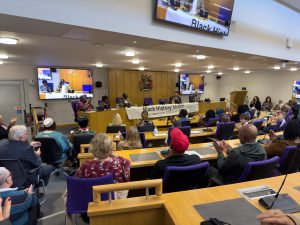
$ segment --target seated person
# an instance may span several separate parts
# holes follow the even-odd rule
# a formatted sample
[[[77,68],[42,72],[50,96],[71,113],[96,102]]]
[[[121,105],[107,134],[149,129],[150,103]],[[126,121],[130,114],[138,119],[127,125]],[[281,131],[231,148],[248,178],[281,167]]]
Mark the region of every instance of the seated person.
[[[198,155],[190,155],[184,154],[187,149],[188,149],[189,145],[189,141],[188,137],[184,134],[182,132],[179,128],[173,128],[170,133],[171,140],[170,145],[170,151],[166,158],[167,159],[157,161],[153,169],[151,174],[151,178],[154,179],[163,178],[165,171],[168,166],[188,166],[200,163],[202,161],[201,160]]]
[[[270,124],[267,125],[267,127],[264,127],[263,130],[266,134],[267,133],[275,128],[276,128],[276,132],[277,131],[283,130],[288,118],[289,108],[284,105],[279,112],[275,113],[277,114],[270,118]],[[279,125],[277,124],[280,123]]]
[[[145,111],[142,111],[141,115],[142,119],[137,122],[136,126],[139,127],[150,126],[154,126],[153,122],[152,121],[148,119],[148,111],[144,110]]]
[[[10,128],[16,124],[17,118],[15,117],[11,118],[10,122],[8,126],[5,125],[3,119],[2,115],[0,115],[0,140],[7,138],[8,138],[8,135]]]
[[[93,109],[93,105],[91,103],[90,99],[88,99],[86,95],[81,95],[83,96],[80,96],[78,104],[78,111],[86,111],[91,110]]]
[[[58,86],[56,90],[56,92],[67,93],[68,93],[69,90],[71,90],[70,85],[67,83],[66,83],[64,79],[61,79]]]
[[[170,96],[170,100],[171,100],[172,97],[172,101],[170,101],[169,102],[175,101],[173,102],[176,104],[180,104],[182,101],[178,91],[175,91],[175,95],[171,97]]]
[[[249,106],[250,106],[250,109],[254,108],[258,111],[262,110],[261,109],[261,104],[260,100],[258,96],[254,96],[252,101],[251,102]]]
[[[13,159],[20,160],[27,174],[27,182],[33,184],[36,180],[36,174],[30,174],[29,172],[30,170],[39,168],[38,171],[40,178],[44,180],[45,185],[47,185],[50,177],[51,172],[54,170],[54,167],[42,163],[40,156],[41,152],[39,148],[36,152],[33,147],[38,146],[36,145],[41,143],[33,142],[30,144],[27,143],[29,135],[26,127],[22,125],[16,125],[11,128],[9,132],[8,139],[4,139],[0,141],[0,158],[4,159],[8,158],[9,159]]]
[[[81,116],[83,117],[78,117],[77,122],[79,126],[79,129],[73,132],[69,137],[69,141],[73,144],[74,138],[76,135],[86,134],[90,134],[94,135],[97,133],[94,131],[89,129],[88,126],[88,122],[89,122],[87,117],[85,116]]]
[[[10,211],[10,216],[9,218],[12,224],[13,225],[26,224],[37,225],[39,213],[40,206],[37,195],[33,191],[32,185],[28,188],[24,190],[18,190],[18,188],[11,188],[13,184],[13,180],[12,178],[13,174],[4,167],[0,167],[0,194],[2,198],[6,198],[6,201],[10,201],[12,204]]]
[[[53,89],[52,91],[51,87],[48,86],[48,82],[46,80],[42,80],[42,85],[40,87],[40,92],[45,93],[49,92],[53,92]]]
[[[201,95],[198,91],[197,89],[195,92],[195,93],[190,95],[189,97],[189,101],[192,102],[200,102],[201,96]]]
[[[236,124],[236,128],[239,130],[241,127],[248,124],[250,120],[250,113],[247,112],[240,115],[240,124]]]
[[[225,112],[223,109],[218,107],[215,111],[216,116],[218,117],[222,116]]]
[[[123,93],[121,100],[120,98],[119,106],[122,107],[130,107],[132,105],[128,97],[128,94],[127,93]]]
[[[113,114],[112,118],[112,122],[108,124],[110,125],[107,126],[125,126],[125,124],[122,124],[122,119],[119,113],[114,113],[116,114]]]
[[[218,153],[217,162],[217,168],[210,167],[209,175],[212,180],[217,180],[221,184],[229,184],[237,182],[245,167],[248,162],[265,160],[267,158],[266,153],[264,149],[256,140],[258,133],[257,129],[254,125],[248,124],[241,127],[239,131],[239,140],[242,145],[238,147],[233,149],[224,141],[220,142],[214,141],[213,143],[215,148]],[[227,158],[225,158],[224,153],[227,154]]]
[[[261,214],[257,216],[257,220],[258,218],[261,222],[261,225],[300,225],[300,217],[292,214],[285,214],[281,211],[278,209],[271,209],[273,210],[268,210]]]
[[[55,121],[51,118],[46,118],[43,122],[44,127],[44,131],[37,134],[36,137],[49,137],[54,138],[58,145],[61,147],[62,153],[61,159],[63,163],[67,158],[67,154],[66,154],[71,148],[70,144],[67,138],[61,133],[57,131],[55,131],[56,129],[56,125]]]
[[[230,116],[225,114],[223,114],[220,118],[220,122],[230,122],[231,120],[230,121]]]
[[[239,105],[237,110],[237,114],[235,114],[231,113],[231,121],[233,121],[237,123],[241,121],[238,120],[240,119],[240,115],[246,112],[249,112],[250,110],[248,105]]]
[[[100,109],[103,110],[110,110],[111,108],[109,101],[108,96],[102,96],[102,101],[100,105],[99,106]]]
[[[290,99],[288,103],[287,103],[291,108],[293,114],[293,118],[298,118],[298,117],[300,106],[297,102],[296,99]]]
[[[180,123],[181,124],[185,122],[189,122],[189,119],[187,117],[188,113],[186,109],[181,109],[178,116],[180,118],[178,119]]]
[[[281,156],[283,153],[286,147],[295,145],[299,142],[300,132],[300,125],[298,121],[299,120],[291,120],[291,121],[287,123],[284,129],[283,135],[284,139],[282,140],[278,140],[276,135],[273,130],[269,130],[269,135],[271,142],[266,143],[265,148],[267,154],[269,158],[273,157],[274,156]]]
[[[117,147],[117,150],[121,150],[138,149],[143,148],[140,137],[137,127],[133,126],[132,126],[127,130],[125,140],[120,141]],[[120,135],[120,138],[123,139],[122,135]]]
[[[216,117],[215,112],[214,110],[210,109],[205,113],[205,116],[200,116],[200,118],[198,122],[198,124],[200,127],[204,127],[207,126],[208,121],[210,118],[214,118]]]
[[[90,178],[101,177],[109,174],[113,174],[113,176],[115,183],[130,182],[130,161],[120,156],[113,155],[113,141],[109,137],[104,134],[97,134],[92,140],[90,146],[90,152],[94,154],[95,160],[88,160],[83,163],[77,171],[75,176],[82,178]],[[128,191],[117,191],[117,198],[126,198]]]
[[[265,100],[262,105],[262,110],[267,111],[271,111],[272,107],[273,109],[273,104],[270,96],[267,96]]]
[[[278,104],[275,105],[273,109],[274,110],[280,110],[284,104],[283,101],[284,100],[279,100]]]

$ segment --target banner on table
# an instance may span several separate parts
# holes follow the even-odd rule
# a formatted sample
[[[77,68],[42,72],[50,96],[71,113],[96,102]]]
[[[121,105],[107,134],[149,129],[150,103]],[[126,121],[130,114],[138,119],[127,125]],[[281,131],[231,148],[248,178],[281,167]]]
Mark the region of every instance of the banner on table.
[[[184,103],[180,104],[176,104],[156,105],[140,107],[136,107],[126,108],[126,112],[129,120],[140,119],[141,119],[141,114],[143,110],[147,111],[149,116],[149,118],[154,118],[178,115],[181,109],[186,109],[189,113],[198,112],[199,108],[198,103]]]

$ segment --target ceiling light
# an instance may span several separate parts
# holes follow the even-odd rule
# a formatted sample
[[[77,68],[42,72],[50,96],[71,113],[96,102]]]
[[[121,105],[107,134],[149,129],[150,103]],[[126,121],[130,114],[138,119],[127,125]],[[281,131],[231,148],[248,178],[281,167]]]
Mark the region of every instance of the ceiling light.
[[[0,60],[0,65],[4,64],[2,63],[4,62]]]
[[[237,67],[233,67],[234,72],[235,71],[237,71],[241,68]]]
[[[139,68],[140,71],[144,71],[146,69],[142,66],[140,67]]]
[[[206,70],[206,73],[211,73],[213,71],[209,70]]]
[[[137,44],[137,41],[133,41],[133,44]]]
[[[280,66],[276,65],[278,66],[274,66],[273,69],[276,70],[280,70]]]
[[[8,55],[6,54],[0,54],[0,59],[8,59]]]
[[[18,43],[18,40],[13,38],[4,37],[0,37],[0,44],[3,44],[14,45]]]
[[[180,71],[178,70],[180,69],[176,68],[175,67],[174,72],[178,73]]]
[[[139,64],[140,63],[139,59],[133,59],[132,62],[134,64]]]
[[[207,68],[210,69],[214,69],[214,65],[208,65]]]
[[[124,52],[125,56],[130,57],[134,57],[135,56],[135,52],[133,51],[126,51]]]
[[[199,60],[202,60],[206,59],[206,56],[204,55],[198,55],[195,57]]]
[[[183,65],[180,63],[175,63],[175,67],[181,67]]]
[[[218,72],[218,76],[219,74],[220,76],[224,74],[222,72]]]
[[[292,67],[291,66],[290,71],[296,71],[299,70],[295,67]]]
[[[244,71],[245,75],[246,74],[252,73],[248,70]]]
[[[103,67],[103,64],[102,63],[98,63],[97,62],[96,67],[100,67],[99,68]]]

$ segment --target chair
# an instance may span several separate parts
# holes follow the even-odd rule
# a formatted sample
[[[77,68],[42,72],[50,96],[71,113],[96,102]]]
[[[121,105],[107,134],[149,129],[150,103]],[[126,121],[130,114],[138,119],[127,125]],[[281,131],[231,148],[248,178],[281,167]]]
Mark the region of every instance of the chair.
[[[242,182],[254,180],[258,179],[262,179],[272,177],[276,175],[276,167],[279,162],[279,157],[277,156],[273,157],[273,158],[265,160],[253,162],[248,162],[243,172],[239,178],[238,182]]]
[[[103,101],[102,100],[98,100],[98,106],[100,107]]]
[[[215,134],[215,138],[218,140],[229,140],[233,135],[235,127],[235,122],[219,122],[217,125],[217,129]]]
[[[74,116],[74,121],[77,122],[78,114],[78,105],[79,101],[72,101],[71,104],[72,110],[73,108]]]
[[[117,97],[116,100],[116,104],[119,104],[122,98],[121,97]]]
[[[158,99],[158,104],[165,104],[169,101],[167,99]]]
[[[78,214],[87,213],[88,204],[93,201],[93,198],[92,187],[98,185],[111,184],[115,183],[114,182],[112,174],[108,174],[108,175],[102,177],[96,178],[79,178],[73,177],[66,175],[67,187],[67,191],[66,214],[66,218],[67,216],[66,222],[70,224],[74,224],[74,223],[71,223],[72,217],[73,214]],[[108,195],[109,194],[105,193],[101,195],[101,200],[108,200]],[[112,196],[112,199],[114,199],[114,196]],[[75,220],[75,224],[77,224],[77,222]]]
[[[280,164],[279,168],[279,172],[282,174],[284,174],[298,172],[300,167],[300,149],[295,146],[288,146],[284,151],[280,159],[279,165]]]
[[[106,133],[118,133],[119,131],[122,132],[126,132],[126,127],[124,126],[107,126],[106,131]]]
[[[139,132],[140,138],[143,148],[146,148],[147,146],[146,138],[145,137],[145,133],[143,132]],[[126,137],[126,132],[122,132],[122,135],[125,140]]]
[[[262,120],[257,120],[253,122],[253,125],[256,126],[256,127],[258,131],[262,129],[263,125],[262,127],[264,121]]]
[[[205,162],[194,165],[188,166],[168,166],[165,171],[163,179],[163,189],[164,193],[165,193],[188,190],[196,189],[207,185],[207,175],[209,163],[208,162]]]
[[[153,125],[149,126],[145,126],[137,127],[137,128],[139,132],[150,132],[154,131],[155,127],[156,126],[151,126]]]
[[[216,126],[217,122],[219,121],[219,117],[214,117],[216,118],[209,118],[207,124],[207,126]]]
[[[62,150],[54,138],[48,137],[37,137],[33,139],[41,143],[41,158],[44,163],[58,167],[59,165],[59,164],[63,163],[61,159],[62,154]]]
[[[77,156],[80,151],[80,145],[83,144],[89,144],[93,138],[95,136],[92,134],[78,134],[80,135],[76,135],[74,136],[73,145],[73,154],[76,159],[77,157]]]
[[[153,105],[153,99],[151,98],[144,98],[144,105],[146,102],[146,105]]]
[[[191,132],[191,127],[189,126],[182,126],[180,127],[176,127],[179,128],[189,139]],[[169,127],[168,132],[167,144],[170,145],[171,138],[170,135],[171,130],[175,127]]]

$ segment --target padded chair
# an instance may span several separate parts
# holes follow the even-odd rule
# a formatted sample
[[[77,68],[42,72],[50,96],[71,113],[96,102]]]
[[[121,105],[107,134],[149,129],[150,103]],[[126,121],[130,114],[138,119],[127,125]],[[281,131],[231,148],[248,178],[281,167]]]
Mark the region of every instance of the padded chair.
[[[74,121],[77,122],[78,114],[78,105],[79,101],[72,101],[71,104],[72,110],[73,108],[74,116]]]
[[[102,100],[98,100],[98,106],[100,107],[103,101]]]
[[[155,127],[156,126],[144,126],[140,127],[137,127],[138,131],[141,132],[150,132],[154,131]]]
[[[215,138],[218,140],[229,140],[233,135],[235,127],[235,122],[219,122],[217,125],[217,129],[215,134]]]
[[[119,104],[122,98],[123,97],[117,97],[116,100],[116,104]]]
[[[143,148],[146,148],[147,146],[147,142],[145,137],[145,133],[143,132],[139,132],[140,138]],[[125,140],[126,137],[126,132],[122,132],[122,135]]]
[[[144,105],[146,102],[146,105],[153,105],[153,99],[151,98],[144,98]]]
[[[209,163],[208,162],[204,162],[199,164],[188,166],[168,166],[165,171],[163,179],[163,189],[164,193],[165,193],[188,190],[196,189],[198,188],[207,186],[207,175]]]
[[[189,139],[191,132],[191,127],[189,126],[182,126],[180,127],[176,127],[179,128]],[[171,138],[170,135],[170,131],[175,127],[169,127],[168,131],[168,135],[167,144],[170,145]]]
[[[208,127],[215,126],[216,126],[218,121],[219,121],[219,117],[214,117],[216,118],[209,118],[207,124]]]
[[[58,167],[59,165],[59,164],[63,163],[61,159],[62,154],[62,150],[54,138],[48,137],[38,137],[34,138],[35,141],[39,141],[41,144],[41,156],[42,162],[46,163],[47,164],[55,166],[53,167]]]
[[[67,191],[66,214],[66,220],[67,224],[73,224],[77,224],[77,222],[75,219],[75,223],[73,223],[72,219],[72,215],[77,214],[87,213],[88,204],[93,201],[92,187],[98,185],[111,184],[115,183],[114,182],[112,174],[110,174],[105,176],[97,178],[83,178],[71,177],[66,175],[67,187]],[[102,193],[101,196],[101,200],[108,200],[108,193]],[[112,193],[112,200],[114,197]]]
[[[158,99],[158,104],[166,104],[168,101],[168,99]]]
[[[78,154],[79,152],[80,154],[80,145],[83,144],[89,144],[93,138],[95,136],[92,134],[79,134],[81,135],[76,135],[74,136],[73,147],[73,154],[76,159]]]
[[[300,167],[300,149],[295,146],[288,146],[284,151],[280,159],[279,173],[283,174],[290,173],[298,172]]]
[[[263,125],[263,122],[265,121],[261,120],[257,120],[253,122],[253,125],[256,126],[256,127],[258,131],[262,129]]]
[[[124,126],[107,126],[106,131],[106,133],[118,133],[119,131],[122,132],[126,132],[126,127]]]
[[[279,157],[277,156],[273,157],[273,158],[265,160],[253,162],[248,162],[245,168],[238,181],[238,182],[242,182],[254,180],[267,178],[272,177],[277,175],[277,165],[279,162]]]

